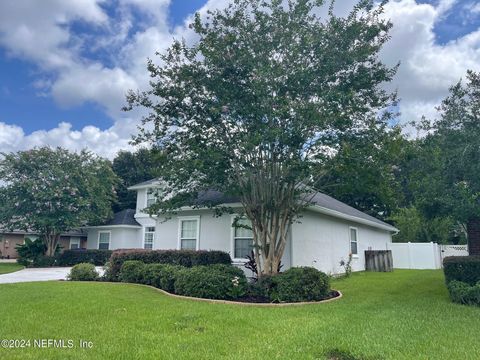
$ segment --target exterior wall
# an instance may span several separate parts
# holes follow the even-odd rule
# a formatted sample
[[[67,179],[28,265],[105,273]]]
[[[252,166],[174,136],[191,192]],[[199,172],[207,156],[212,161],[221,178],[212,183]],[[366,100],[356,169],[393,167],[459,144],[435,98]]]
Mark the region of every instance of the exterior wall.
[[[357,228],[357,236],[358,256],[352,258],[352,271],[359,271],[365,270],[365,261],[364,250],[385,250],[391,241],[391,236],[390,232],[349,221],[340,219],[317,213],[310,211],[306,211],[300,219],[300,223],[294,223],[292,227],[291,258],[291,262],[292,266],[312,266],[328,274],[338,274],[345,271],[339,264],[342,259],[347,261],[350,250],[350,227]]]
[[[179,249],[180,245],[179,240],[179,222],[182,217],[199,217],[200,221],[199,226],[199,240],[197,245],[199,250],[217,250],[224,251],[230,254],[235,263],[243,263],[244,259],[233,259],[233,232],[232,223],[234,215],[226,214],[216,218],[212,210],[195,210],[193,211],[184,211],[180,214],[165,221],[165,218],[153,219],[147,216],[139,216],[135,219],[143,226],[155,226],[156,230],[153,249]],[[284,271],[291,266],[290,261],[290,247],[288,243],[282,261]]]
[[[16,246],[24,243],[24,234],[4,234],[0,236],[3,240],[0,243],[0,257],[7,258],[17,258],[18,255],[16,250]]]
[[[0,257],[13,259],[18,257],[18,254],[16,250],[16,246],[24,244],[24,238],[29,236],[28,234],[18,233],[8,233],[4,234],[0,234],[0,252]],[[59,242],[59,246],[61,246],[61,251],[66,250],[70,248],[70,236],[62,236]],[[87,239],[83,236],[71,236],[76,237],[81,239],[80,244],[80,248],[86,248]]]
[[[106,227],[104,228],[94,228],[88,229],[87,245],[86,248],[89,249],[98,249],[99,232],[106,231],[110,231],[110,243],[109,248],[110,250],[132,248],[143,248],[143,243],[141,239],[142,228],[120,227],[112,227],[110,228]]]
[[[147,194],[147,190],[149,189],[139,189],[137,192],[137,196],[136,213],[140,215],[142,215],[141,210],[145,208],[146,208]]]

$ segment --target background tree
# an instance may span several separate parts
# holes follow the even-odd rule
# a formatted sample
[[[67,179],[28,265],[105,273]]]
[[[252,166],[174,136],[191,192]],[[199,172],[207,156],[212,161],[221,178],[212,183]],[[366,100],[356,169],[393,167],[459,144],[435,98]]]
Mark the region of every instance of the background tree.
[[[393,222],[400,232],[394,236],[393,241],[398,242],[434,242],[440,244],[454,243],[455,244],[462,243],[464,239],[463,233],[458,223],[451,216],[436,216],[429,218],[420,210],[414,206],[399,208],[395,212],[390,218]]]
[[[136,192],[127,190],[129,186],[158,177],[159,175],[159,166],[162,159],[162,154],[159,150],[142,148],[135,152],[120,151],[113,160],[112,166],[113,170],[120,180],[117,185],[116,189],[118,201],[114,206],[114,212],[126,209],[136,209]]]
[[[239,198],[253,231],[255,257],[261,274],[275,274],[285,249],[287,236],[292,223],[312,200],[313,187],[326,172],[322,165],[333,152],[340,151],[345,138],[360,137],[377,127],[383,127],[392,115],[384,110],[395,101],[395,96],[384,91],[384,83],[390,81],[396,70],[386,67],[378,58],[379,51],[387,40],[391,23],[379,19],[384,7],[373,7],[373,1],[361,1],[346,18],[334,16],[332,9],[321,19],[319,8],[325,2],[317,0],[279,1],[236,0],[226,10],[210,12],[205,21],[197,14],[191,27],[199,35],[198,43],[192,46],[177,40],[160,58],[162,65],[157,66],[150,60],[148,68],[151,78],[151,89],[144,93],[129,92],[127,110],[135,106],[146,107],[151,113],[144,119],[136,143],[148,142],[163,147],[166,158],[161,170],[165,184],[164,195],[156,205],[150,208],[151,213],[169,213],[187,204],[191,205],[202,191],[214,189]],[[218,204],[207,204],[218,209]]]
[[[401,168],[410,142],[403,135],[400,127],[390,128],[386,123],[382,127],[377,127],[361,136],[354,136],[350,139],[345,139],[338,152],[327,161],[326,166],[328,175],[320,179],[320,185],[329,195],[373,216],[390,222],[390,217],[404,201],[403,190],[400,179]]]
[[[105,220],[111,216],[111,206],[115,199],[114,186],[116,182],[116,178],[108,161],[97,157],[86,151],[78,153],[73,153],[61,148],[52,149],[48,147],[34,149],[17,153],[3,154],[3,158],[0,162],[0,178],[4,183],[0,190],[0,224],[8,229],[31,231],[38,233],[45,242],[47,247],[46,253],[49,257],[54,255],[61,234],[72,229],[88,224],[94,224]]]
[[[465,83],[461,81],[451,88],[449,96],[444,100],[439,108],[439,118],[426,128],[431,132],[424,141],[425,150],[430,154],[430,171],[425,175],[425,179],[430,179],[429,184],[424,184],[421,188],[431,207],[430,212],[450,213],[452,217],[466,226],[467,237],[470,254],[480,254],[480,111],[480,74],[470,71],[466,75],[467,80]]]

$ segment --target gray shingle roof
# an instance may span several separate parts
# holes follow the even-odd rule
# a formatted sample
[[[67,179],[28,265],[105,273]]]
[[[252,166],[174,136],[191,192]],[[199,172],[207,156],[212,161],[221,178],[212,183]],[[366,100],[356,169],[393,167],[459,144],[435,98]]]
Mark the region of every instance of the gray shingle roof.
[[[388,228],[392,231],[398,230],[393,226],[348,205],[330,196],[320,192],[317,192],[312,199],[313,206],[315,206],[319,209],[321,208],[338,213],[347,217],[351,217],[379,225],[383,228]],[[237,197],[225,195],[219,191],[213,190],[209,190],[199,193],[197,200],[195,201],[193,205],[198,206],[205,205],[226,204],[230,204],[239,202],[239,198]],[[153,179],[148,181],[137,184],[129,188],[133,190],[137,188],[141,188],[150,185],[158,184],[159,179]],[[333,212],[332,216],[336,216]]]
[[[121,225],[138,226],[142,226],[135,220],[134,216],[136,211],[135,209],[126,209],[119,212],[115,213],[112,219],[102,225],[102,226],[115,225]]]
[[[323,193],[317,192],[311,199],[313,205],[348,216],[372,222],[382,226],[391,228],[392,232],[396,230],[392,225],[382,221],[350,206],[330,196]],[[212,190],[209,190],[198,194],[198,200],[194,205],[211,204],[229,204],[239,202],[238,197],[226,196],[220,192]]]
[[[346,204],[334,198],[323,193],[318,192],[313,196],[312,201],[315,205],[350,216],[373,222],[377,224],[394,228],[391,224],[386,223],[374,217],[369,215]]]

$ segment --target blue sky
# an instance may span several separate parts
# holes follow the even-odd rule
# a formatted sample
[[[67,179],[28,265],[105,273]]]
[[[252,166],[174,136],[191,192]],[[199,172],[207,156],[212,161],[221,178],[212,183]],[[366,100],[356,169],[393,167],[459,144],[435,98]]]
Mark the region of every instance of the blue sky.
[[[156,50],[164,51],[173,37],[184,37],[193,41],[194,36],[185,26],[185,19],[197,10],[221,8],[228,0],[192,0],[186,1],[170,0],[1,0],[0,5],[0,151],[9,151],[47,144],[64,146],[71,149],[89,148],[104,156],[111,157],[120,149],[130,149],[128,142],[138,123],[139,113],[127,114],[121,112],[124,93],[130,88],[145,88],[148,82],[145,61],[147,57],[153,57]],[[384,61],[391,64],[401,61],[401,68],[391,88],[398,89],[402,101],[400,107],[403,122],[414,120],[422,115],[434,116],[433,108],[446,94],[448,87],[456,81],[469,69],[480,71],[480,3],[472,0],[434,0],[428,1],[392,0],[385,11],[394,24],[392,39],[383,52]],[[337,7],[340,14],[356,1],[344,0]]]

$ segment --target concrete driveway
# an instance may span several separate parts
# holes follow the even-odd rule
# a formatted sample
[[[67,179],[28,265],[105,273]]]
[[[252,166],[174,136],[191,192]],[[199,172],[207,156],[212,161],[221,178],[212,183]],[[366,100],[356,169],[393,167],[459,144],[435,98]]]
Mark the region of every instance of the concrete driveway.
[[[51,268],[30,268],[17,271],[12,273],[4,274],[0,275],[0,284],[10,283],[31,282],[45,281],[58,280],[66,280],[66,277],[70,271],[71,267],[53,267]],[[101,275],[103,274],[103,267],[96,267],[97,272]]]

